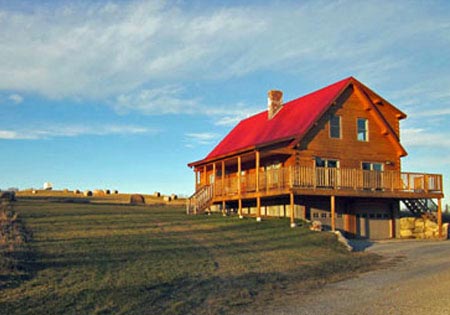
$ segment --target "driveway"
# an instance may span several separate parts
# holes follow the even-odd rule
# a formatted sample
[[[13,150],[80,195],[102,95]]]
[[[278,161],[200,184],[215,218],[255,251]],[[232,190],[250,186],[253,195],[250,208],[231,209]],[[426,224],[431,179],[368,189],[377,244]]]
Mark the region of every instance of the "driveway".
[[[388,314],[427,315],[450,315],[450,241],[405,241],[394,240],[377,242],[365,249],[384,256],[387,261],[393,262],[392,266],[363,274],[353,279],[327,285],[310,295],[295,297],[291,303],[287,303],[268,312],[265,314],[341,314],[365,314],[384,315]]]

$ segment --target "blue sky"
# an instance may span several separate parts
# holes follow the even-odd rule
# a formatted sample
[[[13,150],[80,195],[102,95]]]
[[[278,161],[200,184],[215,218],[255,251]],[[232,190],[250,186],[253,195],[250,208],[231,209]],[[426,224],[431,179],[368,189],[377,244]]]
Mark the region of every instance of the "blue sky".
[[[410,155],[402,160],[404,171],[435,172],[445,174],[445,187],[449,188],[450,162],[450,1],[265,1],[158,1],[0,1],[0,106],[2,113],[0,128],[0,187],[41,187],[45,181],[51,181],[57,188],[84,189],[107,188],[130,192],[154,192],[189,194],[193,191],[193,173],[185,164],[204,157],[237,121],[266,108],[267,89],[283,89],[285,102],[349,76],[354,76],[409,115],[402,123],[402,142]]]

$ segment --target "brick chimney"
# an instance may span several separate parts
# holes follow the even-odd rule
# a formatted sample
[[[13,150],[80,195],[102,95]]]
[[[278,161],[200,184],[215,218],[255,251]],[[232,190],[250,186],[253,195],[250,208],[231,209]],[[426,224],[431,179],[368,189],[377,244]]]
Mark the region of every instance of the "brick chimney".
[[[282,91],[276,90],[270,90],[268,93],[268,118],[269,120],[273,118],[281,109],[283,105],[283,101],[282,97],[283,95]]]

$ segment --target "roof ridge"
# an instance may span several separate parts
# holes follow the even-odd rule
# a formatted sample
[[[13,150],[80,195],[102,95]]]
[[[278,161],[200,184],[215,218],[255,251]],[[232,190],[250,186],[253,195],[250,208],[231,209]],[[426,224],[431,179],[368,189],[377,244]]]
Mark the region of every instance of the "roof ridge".
[[[358,81],[351,76],[316,90],[285,103],[275,117],[268,119],[267,110],[259,112],[240,121],[214,148],[202,161],[206,161],[210,159],[228,155],[260,145],[291,137],[297,137],[304,134],[331,104],[332,102],[352,80]]]

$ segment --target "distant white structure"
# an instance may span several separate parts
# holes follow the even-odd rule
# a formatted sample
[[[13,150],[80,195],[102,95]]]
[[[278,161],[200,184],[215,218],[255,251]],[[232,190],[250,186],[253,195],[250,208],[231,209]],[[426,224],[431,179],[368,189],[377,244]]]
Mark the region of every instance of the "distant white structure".
[[[45,182],[43,186],[43,189],[46,190],[52,190],[53,188],[53,187],[52,183],[48,182]]]

